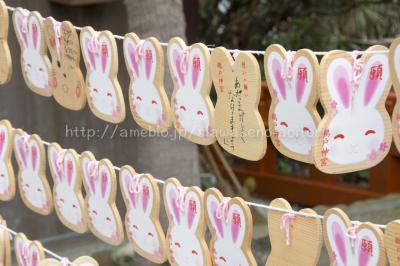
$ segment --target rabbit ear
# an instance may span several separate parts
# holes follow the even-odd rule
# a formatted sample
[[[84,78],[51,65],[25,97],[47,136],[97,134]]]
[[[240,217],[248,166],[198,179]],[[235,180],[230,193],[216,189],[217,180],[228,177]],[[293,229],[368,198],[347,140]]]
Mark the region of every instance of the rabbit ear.
[[[207,206],[207,210],[208,216],[212,225],[212,227],[216,232],[218,236],[218,238],[224,238],[224,232],[223,221],[222,219],[217,217],[217,209],[220,203],[220,202],[214,195],[210,194],[207,198],[206,200]]]
[[[30,247],[30,260],[31,266],[38,266],[41,259],[40,255],[40,251],[39,250],[36,246],[36,245],[31,244]]]
[[[18,161],[22,166],[23,168],[27,168],[27,153],[25,145],[25,141],[24,136],[16,134],[14,139],[15,153],[16,156]]]
[[[136,78],[139,78],[140,76],[138,60],[138,56],[136,53],[136,45],[131,38],[127,37],[124,40],[123,44],[124,50],[124,54],[126,59],[127,65],[130,75],[131,75]]]
[[[83,156],[82,162],[83,178],[86,185],[85,188],[89,190],[90,190],[91,194],[95,194],[96,192],[96,186],[94,178],[89,174],[90,170],[89,171],[91,160],[91,159],[85,156]]]
[[[145,64],[144,65],[145,72],[147,80],[152,81],[154,81],[157,65],[157,56],[156,49],[151,41],[145,41],[143,45],[144,54],[144,58],[143,59]]]
[[[181,88],[185,85],[185,74],[182,72],[181,67],[181,61],[183,56],[182,49],[175,43],[173,42],[169,44],[168,55],[168,61],[169,59],[171,69],[169,70],[173,73],[171,73],[174,78],[174,80],[178,83]]]
[[[130,202],[133,208],[136,208],[137,206],[136,202],[137,200],[135,194],[132,192],[130,192],[129,188],[131,184],[132,175],[131,172],[126,169],[122,169],[121,173],[120,173],[122,178],[121,181],[123,185],[123,192],[125,196]]]
[[[99,40],[100,44],[100,55],[101,69],[104,74],[110,74],[112,62],[113,62],[113,56],[114,56],[113,52],[113,47],[109,38],[108,37],[103,35],[104,36],[100,36]]]
[[[17,36],[20,41],[25,48],[27,48],[29,44],[28,43],[28,28],[27,17],[29,14],[29,12],[25,10],[18,8],[14,11],[13,15],[13,19],[15,27],[14,28]]]
[[[230,224],[230,230],[232,242],[236,244],[238,246],[242,246],[246,232],[247,228],[246,219],[245,214],[242,208],[242,207],[235,203],[230,206],[228,213],[229,220]]]
[[[193,232],[197,231],[199,224],[202,210],[201,209],[201,200],[197,194],[193,191],[189,191],[186,195],[185,204],[185,212],[187,221],[187,225],[189,229]]]
[[[96,57],[95,55],[89,48],[92,37],[92,34],[87,30],[83,30],[81,33],[81,47],[83,56],[85,60],[89,66],[92,71],[95,71],[96,69]]]
[[[309,100],[313,86],[314,76],[314,69],[309,59],[305,56],[297,57],[294,63],[293,68],[292,87],[295,91],[294,90],[295,98],[297,103],[303,105],[301,106],[306,106]]]
[[[8,144],[9,138],[7,129],[5,127],[1,127],[0,130],[0,158],[4,158],[8,147]]]
[[[351,81],[352,65],[349,61],[344,58],[336,58],[328,65],[327,74],[327,80],[326,80],[329,93],[332,99],[337,105],[338,109],[347,109],[351,107]]]
[[[59,151],[56,147],[52,146],[51,145],[48,149],[48,158],[49,164],[51,168],[54,175],[52,175],[55,183],[59,183],[62,182],[63,174],[60,170],[58,165],[57,164],[57,160],[59,152]]]
[[[363,74],[360,82],[359,89],[362,93],[356,95],[362,96],[357,99],[364,106],[372,108],[376,106],[383,94],[385,90],[387,83],[389,79],[389,70],[388,59],[387,54],[374,54],[369,58],[364,67]]]
[[[189,66],[188,67],[188,72],[186,75],[186,79],[187,77],[186,83],[191,85],[193,90],[200,92],[200,90],[202,86],[202,82],[204,79],[205,73],[208,69],[205,64],[206,64],[206,60],[205,56],[199,48],[195,47],[191,49],[189,58],[188,62]]]
[[[106,166],[104,165],[100,165],[99,168],[99,176],[97,181],[96,181],[100,186],[100,190],[102,198],[107,199],[109,199],[111,195],[112,182],[110,169]]]
[[[279,100],[279,101],[283,101],[287,100],[288,94],[287,96],[286,84],[285,80],[282,77],[282,70],[284,62],[284,59],[279,53],[275,52],[271,52],[268,57],[267,60],[267,69],[269,78],[275,93]]]
[[[36,50],[38,51],[41,49],[42,41],[42,23],[36,15],[30,15],[28,19],[28,27],[29,39],[31,46],[32,47]]]
[[[178,195],[178,190],[175,184],[167,183],[166,192],[165,191],[166,201],[166,205],[168,209],[168,212],[172,217],[175,223],[176,224],[180,224],[180,211],[177,203]]]
[[[71,153],[67,151],[64,158],[64,172],[66,176],[66,180],[69,187],[74,187],[76,183],[77,179],[77,171],[76,162],[74,157]]]
[[[142,178],[139,185],[140,185],[142,193],[141,194],[141,202],[143,211],[145,215],[149,217],[151,213],[153,207],[154,197],[154,193],[153,188],[150,182],[147,178]]]
[[[380,257],[379,250],[379,248],[374,249],[374,256],[371,256],[371,253],[367,250],[369,249],[362,248],[363,242],[363,241],[370,242],[373,248],[374,247],[379,247],[379,243],[378,239],[376,235],[371,229],[363,227],[358,233],[357,231],[357,239],[359,239],[357,249],[359,253],[358,256],[358,266],[360,266],[377,265]]]
[[[339,261],[342,263],[339,265],[347,265],[348,259],[349,254],[347,254],[347,250],[351,249],[351,245],[348,242],[348,238],[346,235],[347,227],[344,223],[340,217],[335,214],[332,214],[328,216],[326,223],[327,223],[326,228],[329,242],[332,250],[334,253],[337,261]]]
[[[29,141],[30,151],[30,161],[32,168],[35,172],[38,172],[39,170],[41,154],[40,153],[40,149],[38,144],[35,140],[31,140]]]

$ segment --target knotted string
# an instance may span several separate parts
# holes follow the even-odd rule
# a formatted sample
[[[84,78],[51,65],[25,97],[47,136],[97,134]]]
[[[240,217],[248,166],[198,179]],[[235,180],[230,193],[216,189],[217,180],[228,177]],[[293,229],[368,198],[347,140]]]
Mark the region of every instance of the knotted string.
[[[140,178],[145,174],[137,174],[130,178],[128,185],[128,189],[131,194],[137,194],[141,193],[142,188],[139,186],[140,180]]]
[[[136,62],[141,61],[144,56],[144,46],[145,40],[140,40],[135,47],[135,52],[137,56],[136,58],[135,56]]]
[[[59,151],[57,155],[56,162],[57,171],[62,174],[63,174],[64,170],[64,161],[66,150],[67,149],[63,149]]]
[[[61,30],[61,22],[60,22],[56,20],[52,17],[50,15],[49,19],[52,21],[54,33],[55,33],[55,38],[54,38],[57,54],[60,59],[60,52],[61,52],[60,48]]]
[[[188,188],[183,186],[179,186],[181,187],[178,187],[178,196],[176,200],[176,203],[181,211],[185,210],[184,209],[184,200],[185,194]]]
[[[24,241],[22,248],[22,256],[24,260],[24,261],[28,262],[29,260],[29,243],[25,242]]]
[[[295,219],[297,215],[293,213],[287,213],[283,215],[282,215],[280,223],[280,229],[285,231],[286,243],[286,245],[290,245],[291,241],[290,232],[290,227],[292,226]]]
[[[296,52],[288,50],[287,53],[283,63],[281,71],[281,75],[282,79],[286,79],[288,84],[289,84],[290,87],[290,82],[293,77],[293,62],[295,53]]]
[[[232,199],[229,197],[225,197],[218,206],[216,210],[216,215],[217,219],[224,219],[225,223],[228,223],[229,221],[228,213],[229,205],[229,201]]]
[[[26,9],[21,9],[21,12],[24,17],[23,16],[23,21],[21,22],[23,22],[20,28],[22,33],[23,33],[27,34],[28,32],[28,24],[27,20],[30,13],[30,11]]]
[[[28,154],[30,149],[29,148],[29,138],[30,136],[25,132],[23,132],[22,137],[21,135],[19,141],[24,145],[25,153],[26,154]]]
[[[88,174],[91,179],[93,179],[97,178],[98,174],[99,162],[97,161],[90,161],[88,165]]]
[[[361,78],[364,65],[364,61],[360,58],[358,58],[361,53],[359,51],[355,50],[356,51],[353,51],[351,55],[353,59],[353,69],[352,82],[353,86],[358,87],[360,78]]]
[[[187,72],[188,68],[188,63],[191,46],[184,48],[181,53],[180,68],[181,71],[184,75]]]
[[[101,45],[98,38],[99,34],[99,32],[95,32],[91,38],[90,39],[88,45],[88,49],[91,53],[95,54],[99,54]]]
[[[239,55],[240,54],[240,50],[237,49],[236,48],[232,54],[233,62],[231,64],[231,68],[233,69],[236,59]]]
[[[355,243],[357,239],[357,231],[360,225],[360,222],[356,221],[355,221],[353,226],[347,229],[346,236],[349,237],[351,244],[353,252],[354,252],[355,248]]]

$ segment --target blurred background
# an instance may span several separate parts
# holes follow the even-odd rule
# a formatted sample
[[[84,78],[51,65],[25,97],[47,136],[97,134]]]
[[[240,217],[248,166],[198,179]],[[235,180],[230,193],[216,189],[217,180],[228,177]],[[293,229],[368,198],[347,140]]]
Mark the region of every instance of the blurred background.
[[[53,99],[40,96],[30,91],[24,83],[20,69],[20,50],[12,27],[8,38],[13,60],[13,76],[10,83],[0,88],[0,119],[9,119],[15,128],[19,127],[30,133],[38,133],[45,141],[58,142],[63,148],[74,148],[79,153],[88,150],[93,151],[97,159],[108,158],[118,167],[129,163],[139,172],[149,172],[158,178],[176,177],[185,185],[199,185],[204,189],[217,186],[226,196],[240,196],[247,200],[268,204],[271,199],[283,197],[291,202],[293,208],[311,207],[321,214],[330,206],[339,206],[354,220],[369,221],[383,224],[400,217],[400,178],[400,162],[398,152],[393,148],[384,161],[372,169],[344,175],[329,175],[323,174],[310,165],[297,162],[282,155],[269,143],[266,156],[258,162],[244,161],[227,154],[217,145],[202,148],[184,140],[175,140],[171,137],[128,138],[117,135],[112,138],[108,132],[103,139],[97,136],[90,139],[68,136],[65,129],[82,128],[103,131],[109,124],[93,116],[88,107],[81,111],[75,112],[62,108]],[[108,30],[120,35],[133,31],[142,38],[154,36],[164,43],[176,35],[186,39],[188,44],[203,42],[211,47],[222,46],[241,49],[264,50],[269,44],[279,43],[289,50],[307,48],[317,51],[326,51],[334,49],[363,50],[374,44],[382,44],[388,46],[400,31],[400,1],[358,0],[312,0],[306,1],[272,0],[79,0],[6,0],[7,5],[39,11],[43,17],[52,16],[60,21],[68,20],[77,26],[91,25],[97,30]],[[25,232],[29,239],[40,239],[44,246],[72,259],[81,255],[92,255],[103,265],[153,265],[135,254],[127,243],[119,247],[112,247],[102,243],[89,233],[78,235],[67,230],[58,220],[54,213],[46,217],[35,214],[24,206],[18,195],[13,201],[0,203],[0,213],[8,222],[9,226],[17,231]],[[252,208],[254,225],[253,250],[259,265],[264,265],[270,249],[266,216],[266,210]],[[118,76],[126,101],[128,94],[129,79],[122,54],[122,41],[117,41],[119,52],[119,71]],[[259,108],[266,126],[270,100],[267,85],[263,82]],[[117,132],[126,129],[138,128],[128,110],[126,120],[117,126]],[[170,76],[165,59],[165,87],[169,96],[173,93]],[[389,113],[393,110],[396,98],[393,92],[388,97],[386,104]],[[125,207],[119,193],[117,199],[121,216],[125,215]],[[327,255],[323,253],[319,265],[328,265]],[[161,208],[161,219],[166,229],[165,211]],[[175,136],[175,129],[170,129],[170,136]],[[256,56],[260,63],[264,58]],[[215,91],[211,96],[215,101]],[[49,171],[47,179],[51,182]],[[265,78],[260,64],[263,79]]]

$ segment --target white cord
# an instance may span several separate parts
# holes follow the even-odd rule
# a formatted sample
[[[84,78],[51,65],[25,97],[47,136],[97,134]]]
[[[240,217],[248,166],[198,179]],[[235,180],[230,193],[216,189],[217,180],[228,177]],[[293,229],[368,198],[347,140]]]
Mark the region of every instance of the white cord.
[[[229,53],[233,54],[237,52],[245,52],[250,53],[256,55],[265,55],[265,51],[251,50],[228,49],[227,49]],[[359,51],[359,54],[371,54],[388,53],[388,50],[377,50],[373,51]],[[316,55],[325,55],[329,52],[327,51],[311,51]],[[124,36],[114,34],[113,36],[117,39],[122,40],[126,39],[125,38]],[[7,6],[7,9],[11,11],[15,11],[16,7]],[[73,27],[78,31],[82,31],[83,27],[75,26]],[[168,43],[164,42],[159,42],[161,46],[163,46],[168,47]],[[212,48],[208,47],[208,51],[212,51],[216,48]],[[352,53],[352,51],[347,51],[347,53]]]

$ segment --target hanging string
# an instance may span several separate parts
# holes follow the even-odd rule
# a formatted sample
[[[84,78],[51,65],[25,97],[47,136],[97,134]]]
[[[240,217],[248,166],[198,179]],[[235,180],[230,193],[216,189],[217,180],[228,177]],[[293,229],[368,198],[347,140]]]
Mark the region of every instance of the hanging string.
[[[248,50],[230,49],[226,49],[229,53],[233,54],[239,51],[241,52],[245,52],[250,53],[256,55],[264,55],[266,51],[252,50]],[[388,53],[388,51],[386,50],[376,50],[374,51],[360,51],[360,54],[375,54]],[[327,51],[311,51],[316,55],[325,55],[329,52]],[[123,36],[114,34],[115,39],[123,40],[126,38]],[[160,46],[168,47],[168,43],[166,42],[159,42]],[[13,12],[16,8],[7,5],[7,9]],[[83,27],[75,26],[73,27],[78,31],[82,31]],[[209,51],[211,52],[216,48],[208,47],[211,45],[207,45]],[[352,51],[348,51],[349,54]]]

